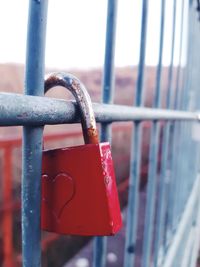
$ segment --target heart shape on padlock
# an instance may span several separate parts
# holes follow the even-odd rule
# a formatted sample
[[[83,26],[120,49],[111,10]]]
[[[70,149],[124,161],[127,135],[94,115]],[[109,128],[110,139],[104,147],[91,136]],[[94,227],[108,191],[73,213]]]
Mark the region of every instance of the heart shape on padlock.
[[[69,175],[65,173],[59,173],[61,174],[57,174],[54,178],[49,177],[47,174],[43,174],[42,177],[42,197],[43,207],[48,209],[55,217],[58,222],[60,218],[64,209],[69,203],[73,198],[75,194],[75,183],[73,178]]]

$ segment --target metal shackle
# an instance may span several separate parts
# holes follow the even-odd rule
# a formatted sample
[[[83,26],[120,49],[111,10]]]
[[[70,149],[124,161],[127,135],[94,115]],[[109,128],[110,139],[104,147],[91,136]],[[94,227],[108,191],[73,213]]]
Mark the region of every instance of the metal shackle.
[[[79,107],[81,114],[81,120],[83,135],[85,143],[86,144],[95,144],[99,143],[98,134],[98,132],[96,126],[96,122],[92,105],[91,99],[85,87],[76,77],[72,75],[67,73],[57,72],[58,73],[54,73],[48,74],[45,78],[45,82],[44,87],[45,93],[50,89],[56,86],[60,86],[64,87],[70,91],[73,95]]]

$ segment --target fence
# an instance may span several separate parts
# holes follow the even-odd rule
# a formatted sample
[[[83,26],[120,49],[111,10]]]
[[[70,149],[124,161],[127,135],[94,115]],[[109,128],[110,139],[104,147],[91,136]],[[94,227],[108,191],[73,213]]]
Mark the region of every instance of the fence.
[[[162,66],[165,14],[165,0],[161,2],[159,61],[157,67],[155,91],[154,90],[152,108],[144,108],[145,90],[145,82],[144,84],[148,7],[148,0],[142,0],[142,11],[140,57],[134,107],[112,105],[112,99],[114,91],[114,50],[117,14],[117,0],[108,0],[107,26],[102,103],[93,105],[97,121],[101,123],[101,140],[111,140],[111,123],[115,121],[133,121],[134,128],[132,139],[130,170],[129,197],[127,212],[126,239],[124,258],[124,267],[136,266],[137,246],[137,236],[138,222],[142,218],[138,218],[139,200],[139,186],[143,121],[151,120],[151,139],[149,153],[149,162],[143,242],[141,266],[195,266],[199,247],[200,214],[199,209],[199,177],[198,173],[199,155],[199,106],[198,102],[199,96],[198,88],[200,80],[198,73],[200,68],[200,60],[198,49],[200,44],[198,15],[194,1],[180,1],[182,7],[177,10],[177,1],[173,0],[171,48],[171,62],[169,67],[167,93],[163,101]],[[22,190],[22,232],[23,266],[40,266],[41,259],[40,206],[40,186],[43,126],[47,124],[54,124],[78,122],[79,120],[77,105],[71,102],[46,98],[43,102],[44,87],[44,63],[45,37],[48,1],[35,1],[30,1],[28,35],[25,89],[25,95],[7,94],[0,93],[0,109],[1,113],[0,126],[23,125],[23,159]],[[94,252],[93,267],[105,267],[106,257],[106,237],[95,237],[94,242]],[[179,56],[179,66],[174,68],[175,41],[178,35],[180,39]],[[182,43],[187,39],[186,65],[181,64],[184,52]],[[161,167],[157,163],[159,147],[161,151]],[[180,29],[177,33],[177,13],[180,17]],[[184,21],[188,21],[187,35],[185,35]],[[163,138],[159,139],[161,131]]]

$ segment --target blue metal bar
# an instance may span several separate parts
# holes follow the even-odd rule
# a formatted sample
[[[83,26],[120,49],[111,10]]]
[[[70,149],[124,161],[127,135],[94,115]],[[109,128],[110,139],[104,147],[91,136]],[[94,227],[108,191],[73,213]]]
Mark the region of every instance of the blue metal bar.
[[[184,88],[184,91],[182,95],[182,100],[183,102],[181,108],[185,110],[190,110],[195,108],[195,85],[196,81],[195,76],[195,71],[199,76],[196,62],[196,58],[198,64],[198,57],[196,52],[199,46],[196,46],[196,40],[198,40],[198,34],[199,34],[196,30],[198,24],[196,21],[196,12],[193,6],[191,0],[189,3],[189,23],[188,30],[189,28],[188,42],[187,61],[186,76],[185,74],[186,80]],[[187,160],[182,154],[182,171],[183,179],[187,181],[184,185],[184,195],[182,198],[182,209],[184,208],[186,200],[190,192],[193,181],[193,177],[194,175],[195,169],[193,165],[193,160],[195,155],[195,151],[197,146],[191,139],[192,129],[192,125],[187,123],[183,123],[183,138],[184,150],[185,150],[184,154],[187,155]],[[197,90],[198,92],[198,87]],[[198,98],[197,99],[198,102]]]
[[[51,124],[76,123],[80,122],[80,116],[78,106],[74,101],[68,101],[45,97],[45,102],[43,97],[14,94],[0,93],[0,108],[1,112],[0,121],[0,126],[17,126],[21,125],[28,126],[42,126],[46,124]],[[140,107],[134,107],[122,105],[117,105],[93,103],[93,107],[95,114],[96,122],[106,123],[128,121],[142,121],[144,120],[149,121],[156,120],[175,121],[173,120],[199,121],[200,117],[200,112],[178,111]]]
[[[23,147],[22,178],[22,240],[23,262],[23,267],[37,267],[41,266],[41,248],[40,241],[41,237],[40,224],[40,197],[41,171],[42,149],[42,142],[43,128],[41,127],[36,128],[29,126],[31,127],[24,127],[23,132]],[[44,93],[44,57],[46,29],[47,8],[48,4],[48,0],[38,1],[30,0],[29,7],[29,17],[28,28],[27,49],[26,63],[25,86],[25,94],[42,96]]]
[[[135,106],[141,106],[145,103],[143,103],[144,99],[144,89],[145,71],[144,73],[145,66],[146,48],[147,29],[148,10],[148,0],[143,0],[142,11],[142,20],[140,40],[140,55],[139,60],[138,71],[137,88],[135,94]]]
[[[172,84],[173,79],[173,75],[174,59],[175,44],[175,40],[176,22],[176,14],[177,0],[173,0],[173,16],[172,31],[171,48],[171,57],[169,70],[168,77],[168,87],[166,101],[166,108],[170,108],[172,104],[172,90],[173,82]]]
[[[194,28],[195,22],[193,18],[195,16],[192,8],[189,3],[188,16],[188,26],[187,47],[187,64],[184,70],[183,91],[182,89],[180,100],[180,110],[182,109],[183,110],[187,109],[188,102],[188,94],[189,90],[192,85],[191,83],[192,77],[191,78],[192,72],[192,68],[194,68],[192,60],[194,52],[194,46],[193,48],[194,38]],[[188,149],[192,149],[188,147],[188,138],[191,138],[191,133],[188,132],[189,124],[184,122],[181,125],[181,130],[182,136],[181,134],[182,145],[181,162],[180,171],[181,171],[179,175],[180,175],[185,182],[186,183],[182,183],[181,198],[181,204],[179,208],[179,212],[180,212],[184,209],[187,197],[190,190],[189,191],[189,186],[188,182],[191,175],[188,171],[188,162],[190,158],[188,154]],[[186,159],[187,156],[187,161]]]
[[[161,240],[162,240],[164,236],[163,236],[165,220],[165,215],[168,210],[169,206],[168,206],[164,204],[166,200],[168,201],[170,200],[165,198],[167,197],[166,193],[168,193],[167,187],[166,180],[170,178],[167,174],[168,172],[167,173],[168,164],[170,164],[169,160],[170,144],[170,133],[171,123],[167,122],[164,128],[162,147],[161,171],[160,183],[160,187],[159,189],[161,198],[160,201],[158,208],[158,213],[160,213],[160,221],[158,225],[158,229]],[[171,50],[171,57],[169,70],[168,77],[168,87],[166,99],[166,108],[170,108],[172,104],[173,94],[172,95],[173,89],[173,72],[174,58],[175,42],[176,20],[176,12],[177,2],[178,1],[174,0],[173,5],[173,16],[172,29]]]
[[[196,205],[194,213],[195,213],[195,219],[193,223],[193,225],[196,229],[194,230],[196,230],[194,234],[194,240],[193,245],[190,252],[189,258],[189,262],[188,266],[192,267],[196,266],[197,258],[198,258],[199,248],[199,244],[200,226],[200,195],[199,195],[196,202]],[[199,171],[199,162],[200,158],[199,147],[200,145],[198,141],[198,158],[197,156],[198,162],[198,173]],[[200,66],[198,62],[198,69],[200,69]],[[200,42],[198,42],[198,46],[200,43]],[[200,59],[199,56],[198,59]],[[200,184],[198,185],[200,186]],[[200,191],[200,187],[199,188]]]
[[[180,88],[180,78],[182,66],[181,65],[182,58],[183,46],[183,28],[184,16],[185,0],[182,0],[181,14],[180,31],[179,55],[179,61],[177,70],[176,85],[175,90],[174,105],[173,105],[175,109],[178,109],[180,106],[180,98],[179,100],[178,95]]]
[[[161,98],[162,96],[160,90],[161,92],[161,83],[162,67],[163,49],[164,38],[164,34],[165,16],[165,2],[167,1],[163,0],[161,2],[161,13],[160,22],[161,20],[160,27],[160,36],[159,53],[159,59],[157,69],[156,81],[156,85],[154,97],[153,102],[153,107],[160,108],[161,106]]]
[[[133,130],[132,137],[131,153],[130,170],[129,191],[128,202],[127,215],[126,238],[125,244],[124,263],[124,267],[130,267],[134,266],[135,251],[136,245],[137,234],[138,212],[138,198],[140,174],[141,160],[141,145],[142,127],[140,123],[135,123],[134,132]],[[144,77],[146,49],[147,24],[148,8],[148,0],[143,0],[142,11],[141,33],[140,38],[140,56],[138,69],[138,73],[137,86],[135,96],[135,106],[143,106]]]
[[[151,253],[152,242],[153,228],[155,212],[155,196],[156,192],[157,172],[157,164],[158,152],[159,144],[158,142],[160,134],[160,126],[158,122],[153,122],[151,129],[150,151],[149,156],[148,174],[147,195],[146,207],[145,216],[145,225],[144,232],[143,245],[143,249],[142,266],[144,267],[149,266],[150,259]]]
[[[183,192],[180,191],[181,181],[182,177],[179,176],[178,170],[180,170],[180,151],[182,143],[181,136],[182,135],[180,123],[176,122],[172,127],[172,146],[173,148],[171,165],[172,171],[171,169],[172,175],[171,177],[173,182],[172,185],[172,193],[173,197],[172,199],[173,203],[170,210],[172,212],[168,213],[171,214],[172,218],[172,228],[173,230],[176,226],[177,222],[180,215],[177,211],[178,200],[178,196]],[[173,109],[178,109],[178,99],[180,98],[181,92],[180,87],[179,89],[180,79],[180,67],[182,56],[182,47],[183,39],[182,41],[183,33],[183,25],[184,5],[184,0],[182,3],[181,14],[181,18],[180,37],[180,41],[179,60],[179,64],[176,77],[176,83],[174,97]]]
[[[138,202],[139,179],[140,175],[141,157],[141,145],[142,129],[140,123],[135,123],[134,132],[135,133],[132,137],[132,144],[131,151],[135,152],[131,154],[130,169],[131,173],[130,174],[128,204],[127,215],[126,238],[124,260],[124,266],[129,267],[134,266],[135,251],[137,235]]]
[[[171,146],[172,146],[171,163],[170,161],[171,169],[171,174],[170,179],[171,177],[170,184],[170,189],[169,202],[170,200],[169,208],[168,227],[170,227],[170,231],[172,231],[173,232],[176,227],[179,215],[174,211],[176,211],[175,207],[177,203],[177,198],[179,183],[179,179],[182,179],[182,177],[177,177],[176,172],[177,164],[179,168],[179,150],[178,150],[180,146],[180,135],[178,139],[178,134],[180,134],[180,131],[179,126],[176,122],[172,125],[171,130],[171,138],[172,142]]]
[[[190,8],[191,10],[191,22],[193,29],[192,35],[191,35],[189,40],[192,44],[192,52],[190,56],[191,57],[190,61],[191,67],[190,74],[192,74],[188,77],[190,78],[189,84],[191,87],[189,91],[189,87],[188,86],[187,108],[188,110],[192,110],[196,109],[196,103],[198,103],[198,94],[199,88],[198,84],[199,78],[199,54],[195,53],[197,52],[199,48],[199,26],[196,20],[196,12],[192,4]],[[187,122],[186,135],[185,140],[187,140],[187,147],[186,145],[187,150],[187,154],[188,158],[187,163],[187,171],[185,175],[187,175],[188,179],[187,191],[186,196],[187,197],[191,190],[194,180],[195,175],[196,177],[197,168],[195,159],[195,155],[199,154],[198,153],[197,151],[198,145],[198,138],[196,141],[192,138],[191,137],[193,134],[194,128],[193,130],[194,124],[188,123]]]
[[[182,144],[179,148],[174,149],[179,152],[179,157],[182,157],[182,165],[174,164],[176,166],[176,170],[175,175],[180,178],[185,180],[185,183],[176,183],[174,190],[174,204],[172,210],[173,227],[175,228],[176,224],[177,224],[178,216],[180,217],[182,211],[185,205],[186,200],[190,192],[196,172],[195,162],[194,160],[196,153],[197,145],[191,138],[193,124],[189,123],[184,123],[181,133],[177,133],[177,136],[179,136],[178,140],[181,140],[180,136],[183,135],[183,139]],[[184,96],[188,95],[184,106],[190,109],[195,107],[195,86],[196,82],[195,75],[196,69],[198,74],[196,60],[197,54],[193,52],[198,50],[198,46],[196,46],[196,41],[198,34],[195,30],[197,25],[195,15],[195,11],[193,7],[190,7],[191,11],[190,12],[190,18],[191,22],[190,27],[192,24],[193,31],[189,38],[189,41],[192,45],[192,47],[190,55],[191,59],[189,61],[189,74],[186,88],[189,94],[185,93]],[[182,175],[178,175],[177,171],[181,169],[179,168],[183,168]],[[182,149],[181,155],[180,152],[181,147]],[[188,89],[190,85],[190,90]],[[182,155],[185,154],[185,156]]]
[[[117,8],[118,0],[108,0],[107,15],[107,20],[106,41],[104,67],[103,87],[102,102],[107,104],[113,102],[114,86],[114,64],[115,48],[116,28]],[[96,237],[94,240],[94,252],[93,267],[101,267],[105,266],[106,262],[106,253],[107,241],[107,237]],[[112,138],[111,131],[111,125],[107,124],[101,124],[101,134],[100,138],[102,142],[107,141],[111,142]]]
[[[147,197],[145,219],[145,224],[143,242],[143,262],[142,266],[149,266],[152,243],[153,227],[154,222],[155,204],[155,199],[157,176],[158,149],[159,148],[160,126],[160,122],[153,122],[151,130],[151,136],[149,156],[148,180],[147,191]],[[156,85],[154,97],[153,102],[153,107],[158,108],[161,106],[161,85],[162,65],[163,49],[164,33],[165,11],[165,0],[162,0],[161,4],[160,29],[160,33],[159,56],[159,60],[157,68]],[[156,254],[158,250],[158,247],[156,247]]]
[[[181,206],[184,200],[183,198],[184,190],[184,183],[181,182],[182,177],[181,173],[181,169],[182,153],[179,152],[184,145],[182,138],[183,134],[182,128],[183,128],[181,123],[178,123],[177,127],[178,127],[176,136],[176,140],[174,140],[174,144],[177,140],[177,144],[175,149],[176,151],[176,157],[177,163],[175,166],[175,171],[174,175],[179,179],[178,188],[177,188],[179,192],[177,192],[176,197],[177,197],[176,202],[176,207],[171,207],[174,209],[174,213],[173,217],[175,217],[177,213],[178,214],[177,218],[181,213],[182,211]],[[180,103],[181,96],[183,92],[183,88],[180,83],[181,83],[180,75],[182,71],[181,60],[182,62],[183,42],[183,26],[184,18],[185,0],[182,1],[181,16],[180,29],[179,58],[179,62],[177,71],[176,84],[175,93],[174,104],[174,108],[176,109],[180,109],[181,107],[181,101]]]
[[[173,140],[174,146],[174,151],[176,154],[176,159],[171,162],[174,162],[173,170],[179,168],[182,174],[175,172],[172,180],[176,179],[174,185],[172,185],[172,196],[171,200],[168,224],[173,229],[178,228],[177,224],[189,195],[190,195],[194,180],[196,176],[196,170],[194,160],[197,154],[196,152],[197,146],[191,138],[192,128],[191,123],[183,123],[181,130],[181,134],[177,132],[176,124],[174,130],[176,135]],[[184,98],[182,98],[183,102],[183,107],[187,109],[191,109],[192,108],[191,104],[194,100],[194,87],[195,80],[194,73],[193,69],[197,69],[196,68],[195,60],[197,55],[193,52],[196,51],[195,46],[196,41],[195,40],[198,35],[194,33],[195,26],[196,24],[194,20],[195,16],[193,7],[190,5],[189,22],[190,23],[189,30],[189,36],[188,40],[190,53],[188,55],[189,57],[187,69],[189,70],[189,77],[187,74],[187,82],[183,92]],[[181,140],[183,144],[180,144],[181,152],[179,158],[177,154],[178,147],[176,147],[177,139],[179,143]],[[180,156],[182,163],[180,166]],[[177,262],[173,263],[177,266]],[[181,181],[179,183],[178,177]],[[182,181],[184,181],[184,186],[182,182]],[[178,203],[181,201],[181,204]]]
[[[191,83],[192,65],[192,59],[194,51],[193,50],[193,46],[194,34],[193,19],[194,13],[193,15],[192,8],[193,8],[191,2],[192,4],[191,0],[189,0],[189,4],[188,21],[188,27],[187,46],[187,64],[185,70],[186,70],[185,72],[184,89],[181,98],[181,109],[183,110],[187,110],[188,108],[188,95]]]
[[[114,81],[115,77],[114,72],[115,47],[116,31],[117,9],[118,1],[116,0],[109,0],[108,2],[107,21],[106,42],[105,54],[103,78],[103,88],[102,99],[102,103],[111,104],[113,103],[114,87]],[[110,125],[106,124],[102,124],[101,127],[101,141],[108,141],[111,143],[112,136],[111,132],[111,128]]]
[[[168,154],[169,144],[170,122],[167,122],[164,127],[163,130],[162,148],[161,163],[161,167],[158,191],[159,192],[158,199],[157,215],[156,222],[156,230],[155,245],[154,266],[157,266],[158,258],[160,249],[163,241],[164,233],[165,217],[166,205],[165,203],[166,199],[167,185],[166,181],[168,177],[167,176]],[[172,85],[173,73],[174,51],[175,36],[175,32],[176,4],[176,0],[174,0],[173,7],[172,39],[171,50],[171,59],[168,76],[168,83],[166,101],[166,108],[170,108],[170,106],[172,95]]]

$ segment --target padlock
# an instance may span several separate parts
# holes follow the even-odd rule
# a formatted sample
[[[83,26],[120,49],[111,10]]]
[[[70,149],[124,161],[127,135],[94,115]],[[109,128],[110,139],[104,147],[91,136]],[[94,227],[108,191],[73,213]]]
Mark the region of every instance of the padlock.
[[[93,236],[113,235],[120,230],[122,223],[120,208],[112,159],[110,147],[109,143],[99,143],[95,118],[90,97],[84,85],[75,77],[70,74],[58,73],[52,73],[45,80],[45,92],[51,88],[57,86],[62,86],[68,89],[73,94],[80,109],[82,129],[85,145],[43,151],[42,182],[41,215],[41,225],[43,230],[63,234]]]

